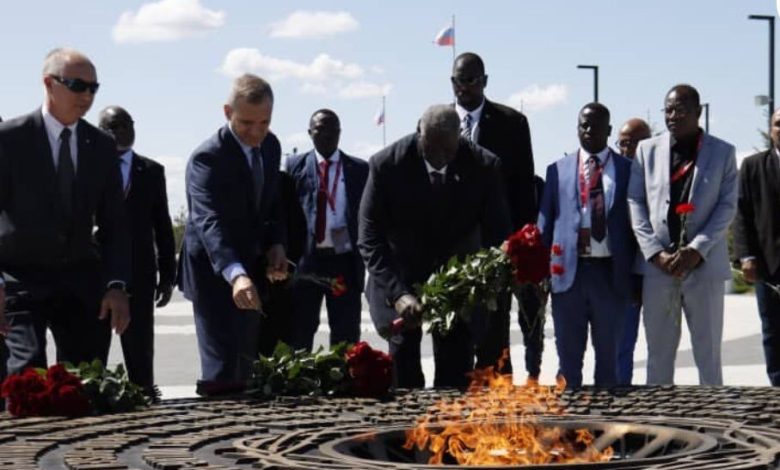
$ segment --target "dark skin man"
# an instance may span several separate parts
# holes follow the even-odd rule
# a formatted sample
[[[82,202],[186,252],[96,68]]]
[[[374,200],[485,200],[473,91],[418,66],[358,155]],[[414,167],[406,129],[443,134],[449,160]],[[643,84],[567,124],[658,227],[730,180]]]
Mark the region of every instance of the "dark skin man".
[[[124,108],[117,106],[109,106],[100,113],[99,122],[99,127],[106,132],[113,136],[116,143],[118,155],[120,155],[133,147],[135,138],[134,122],[130,114]],[[161,308],[168,304],[172,296],[173,288],[173,284],[162,284],[156,287],[155,295],[156,307]]]
[[[632,159],[635,157],[637,146],[640,141],[651,137],[651,130],[649,126],[644,120],[637,118],[632,118],[625,122],[621,128],[618,135],[617,146],[623,156]]]
[[[667,129],[677,141],[694,139],[700,130],[698,124],[702,109],[690,90],[683,86],[679,86],[672,89],[666,96],[664,112]],[[678,278],[682,278],[699,264],[703,258],[695,249],[688,247],[683,247],[674,253],[663,251],[654,256],[651,261],[660,269]]]
[[[454,64],[451,79],[453,90],[458,102],[463,108],[472,111],[481,105],[484,99],[484,90],[488,81],[488,77],[484,72],[484,67],[479,60],[468,55],[458,58]]]
[[[582,148],[591,154],[597,154],[607,147],[607,141],[612,129],[609,123],[610,118],[608,110],[604,107],[596,103],[584,107],[578,118],[578,137]]]
[[[747,282],[754,283],[757,281],[758,275],[757,269],[758,269],[756,258],[749,258],[741,262],[741,268],[744,278]],[[780,108],[773,113],[771,123],[770,136],[773,145],[778,152],[780,152]]]
[[[340,121],[336,114],[328,110],[321,110],[314,113],[310,120],[308,133],[312,140],[314,146],[318,153],[328,160],[338,148],[340,137]]]

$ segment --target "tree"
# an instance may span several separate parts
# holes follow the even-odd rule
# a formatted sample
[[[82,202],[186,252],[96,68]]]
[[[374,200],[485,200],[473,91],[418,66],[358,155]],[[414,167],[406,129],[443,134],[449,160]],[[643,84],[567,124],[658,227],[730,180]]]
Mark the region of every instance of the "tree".
[[[178,212],[174,217],[172,222],[176,249],[177,254],[180,251],[183,239],[187,216],[186,210],[181,205]]]

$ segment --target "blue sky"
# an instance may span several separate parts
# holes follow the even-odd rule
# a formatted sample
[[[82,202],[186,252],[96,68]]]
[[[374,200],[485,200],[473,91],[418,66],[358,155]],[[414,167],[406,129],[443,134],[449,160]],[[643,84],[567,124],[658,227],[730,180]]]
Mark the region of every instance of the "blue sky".
[[[632,116],[649,117],[656,130],[663,130],[661,109],[665,92],[677,82],[691,82],[711,105],[710,132],[736,145],[739,156],[751,153],[761,142],[757,129],[765,126],[764,108],[754,106],[753,96],[767,93],[767,24],[746,19],[749,14],[777,14],[773,0],[611,0],[415,1],[375,2],[366,0],[270,2],[266,1],[184,0],[130,1],[76,0],[69,2],[29,1],[4,2],[0,23],[0,43],[4,44],[0,114],[4,119],[34,110],[42,100],[41,62],[48,49],[65,45],[80,49],[94,60],[102,86],[87,119],[94,122],[100,109],[114,103],[128,108],[136,122],[136,150],[166,164],[171,207],[175,211],[184,204],[183,171],[190,152],[225,122],[221,111],[233,74],[248,70],[270,79],[277,97],[271,129],[281,138],[285,152],[310,148],[306,130],[310,113],[321,107],[332,107],[342,118],[342,149],[365,159],[382,146],[382,129],[372,122],[386,92],[387,143],[413,131],[418,117],[429,104],[452,101],[449,79],[453,50],[431,43],[437,32],[456,17],[456,51],[474,51],[483,57],[489,77],[487,98],[519,107],[521,101],[530,123],[537,172],[543,175],[545,166],[577,146],[575,127],[578,109],[592,98],[592,72],[576,69],[577,64],[600,65],[600,100],[612,110],[613,140],[621,123]]]

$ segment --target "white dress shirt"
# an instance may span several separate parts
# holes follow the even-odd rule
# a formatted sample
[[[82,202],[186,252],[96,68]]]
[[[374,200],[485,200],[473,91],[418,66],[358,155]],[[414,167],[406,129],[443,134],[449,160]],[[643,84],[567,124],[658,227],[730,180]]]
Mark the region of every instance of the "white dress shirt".
[[[55,170],[59,168],[59,161],[60,139],[62,131],[66,127],[70,128],[71,134],[69,140],[70,152],[73,164],[74,172],[77,171],[78,157],[77,128],[79,122],[66,126],[59,122],[49,111],[45,104],[42,108],[42,115],[48,138]]]
[[[428,176],[430,182],[431,181],[432,183],[430,173],[434,172],[438,173],[442,175],[442,180],[446,182],[446,179],[447,165],[445,165],[440,169],[435,169],[427,160],[423,159],[424,161]]]
[[[333,184],[336,177],[337,167],[341,166],[339,179],[336,185],[335,193],[334,197],[335,201],[335,207],[331,207],[329,200],[326,206],[326,217],[325,236],[322,242],[316,244],[317,248],[333,248],[334,244],[331,232],[332,228],[347,228],[347,219],[346,210],[347,204],[343,163],[341,157],[340,151],[337,149],[329,158],[330,163],[328,167],[328,185],[327,189],[329,196],[333,190]],[[317,164],[317,175],[318,189],[320,182],[320,166],[326,159],[315,149],[316,160]]]
[[[603,168],[601,177],[604,191],[605,223],[611,205],[610,202],[614,196],[615,178],[615,166],[613,158],[606,159],[609,154],[608,147],[598,153],[596,156]],[[577,180],[577,198],[581,215],[580,228],[591,228],[591,216],[589,204],[582,205],[581,197],[580,176],[583,170],[582,166],[586,164],[591,155],[583,149],[579,149],[579,163]],[[591,236],[590,242],[591,250],[590,257],[607,257],[611,256],[608,243],[609,237],[609,231],[606,226],[606,237],[600,242],[596,240]],[[606,166],[603,165],[607,159]]]
[[[461,128],[463,128],[463,122],[466,115],[470,115],[471,119],[471,141],[476,143],[479,136],[479,124],[484,106],[485,102],[484,97],[482,103],[472,111],[468,111],[456,102],[455,109],[460,119],[461,124]]]

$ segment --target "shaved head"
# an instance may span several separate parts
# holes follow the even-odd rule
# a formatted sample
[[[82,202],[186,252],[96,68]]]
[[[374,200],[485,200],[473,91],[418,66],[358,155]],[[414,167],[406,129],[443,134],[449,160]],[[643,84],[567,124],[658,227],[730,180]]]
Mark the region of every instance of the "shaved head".
[[[95,67],[89,58],[81,52],[71,48],[58,48],[49,52],[45,58],[42,72],[44,76],[51,75],[55,75],[60,76],[65,74],[66,69],[70,66],[76,67],[81,66],[85,66],[91,68],[94,73]]]
[[[621,128],[618,137],[618,146],[622,155],[630,158],[634,158],[638,142],[651,137],[651,130],[648,124],[643,120],[639,118],[632,118],[625,122]]]

